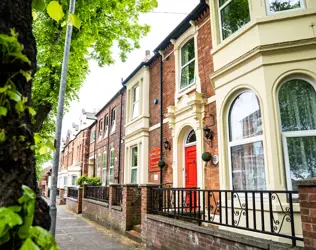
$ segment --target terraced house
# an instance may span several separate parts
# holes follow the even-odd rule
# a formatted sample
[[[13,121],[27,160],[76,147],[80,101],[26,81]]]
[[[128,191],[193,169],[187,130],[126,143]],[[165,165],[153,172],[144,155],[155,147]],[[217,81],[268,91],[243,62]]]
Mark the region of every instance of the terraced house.
[[[90,126],[89,175],[100,176],[107,193],[106,199],[96,193],[87,195],[83,189],[83,214],[103,225],[110,225],[122,231],[132,230],[131,234],[149,246],[161,249],[299,249],[305,245],[305,249],[316,249],[315,219],[316,179],[305,180],[316,176],[316,26],[316,0],[201,0],[188,16],[165,38],[158,45],[153,52],[146,51],[146,57],[123,82],[124,87],[97,113],[97,120]]]

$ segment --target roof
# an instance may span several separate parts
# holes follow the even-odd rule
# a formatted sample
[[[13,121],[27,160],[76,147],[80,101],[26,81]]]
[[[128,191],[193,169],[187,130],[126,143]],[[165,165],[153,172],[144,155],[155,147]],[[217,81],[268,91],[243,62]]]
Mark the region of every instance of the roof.
[[[96,118],[110,103],[116,98],[120,95],[125,88],[125,86],[124,86],[108,101],[95,115]]]
[[[138,66],[122,83],[124,86],[142,67],[147,66],[149,66],[156,58],[160,56],[158,51],[165,49],[171,42],[170,40],[174,39],[178,39],[185,31],[191,27],[190,21],[192,20],[196,20],[201,14],[204,11],[208,8],[208,6],[205,1],[206,0],[200,0],[200,2],[187,16],[166,38],[154,49],[154,54],[149,60],[141,62]]]

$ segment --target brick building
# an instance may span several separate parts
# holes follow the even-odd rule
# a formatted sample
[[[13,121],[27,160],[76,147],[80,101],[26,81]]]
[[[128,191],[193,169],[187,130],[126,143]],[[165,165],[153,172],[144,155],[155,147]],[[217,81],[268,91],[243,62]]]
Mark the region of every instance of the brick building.
[[[76,179],[84,174],[88,174],[88,170],[89,164],[88,160],[89,154],[90,130],[89,126],[91,122],[91,119],[95,119],[94,113],[87,112],[83,110],[81,116],[79,120],[79,124],[73,124],[74,131],[68,130],[65,142],[62,150],[60,154],[60,158],[58,174],[58,178],[57,187],[62,188],[66,186],[76,186]]]
[[[123,178],[124,168],[123,170],[124,156],[124,145],[121,140],[124,135],[125,113],[125,105],[126,91],[124,86],[112,97],[96,115],[96,120],[94,124],[92,124],[91,131],[92,137],[90,141],[89,164],[94,167],[94,176],[101,177],[103,185],[108,185],[114,183],[120,183]]]
[[[216,107],[214,93],[209,77],[213,69],[211,53],[212,46],[209,7],[206,2],[203,1],[164,39],[154,51],[154,55],[150,58],[147,52],[147,57],[124,82],[128,90],[126,106],[127,114],[126,136],[125,183],[160,183],[160,169],[157,164],[161,160],[165,162],[163,170],[163,184],[176,187],[194,187],[217,188],[219,184],[217,163],[205,165],[202,161],[201,154],[206,151],[213,155],[217,155],[216,116]],[[207,141],[204,137],[203,130],[204,126],[209,126],[213,133],[213,139]],[[137,170],[137,178],[132,176]],[[133,112],[137,106],[137,115]]]

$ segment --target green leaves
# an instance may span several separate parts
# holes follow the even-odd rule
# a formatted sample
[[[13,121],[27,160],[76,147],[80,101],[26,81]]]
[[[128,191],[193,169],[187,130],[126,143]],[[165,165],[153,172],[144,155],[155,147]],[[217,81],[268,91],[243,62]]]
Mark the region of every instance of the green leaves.
[[[32,0],[32,6],[35,10],[42,11],[45,9],[45,1],[43,0]]]
[[[40,250],[40,248],[29,238],[27,238],[24,242],[20,249],[21,250]]]
[[[56,21],[60,21],[64,16],[64,13],[61,5],[56,1],[52,1],[48,4],[47,9],[47,11],[49,16]]]
[[[0,249],[2,249],[1,245],[2,245],[11,241],[13,243],[14,249],[27,250],[39,250],[43,249],[54,250],[59,250],[55,240],[49,232],[42,228],[37,226],[36,227],[32,227],[34,215],[36,194],[33,190],[26,186],[22,186],[23,194],[18,201],[21,205],[19,206],[4,207],[0,208]]]
[[[74,14],[70,14],[69,18],[71,23],[72,23],[72,25],[79,29],[80,29],[81,25],[81,21],[78,16]]]
[[[6,140],[6,136],[5,131],[4,129],[0,129],[0,143],[4,142]]]
[[[10,99],[15,101],[17,102],[21,100],[21,96],[19,92],[15,90],[8,90],[7,93]]]
[[[5,107],[0,106],[0,116],[6,116],[7,114],[8,109]]]

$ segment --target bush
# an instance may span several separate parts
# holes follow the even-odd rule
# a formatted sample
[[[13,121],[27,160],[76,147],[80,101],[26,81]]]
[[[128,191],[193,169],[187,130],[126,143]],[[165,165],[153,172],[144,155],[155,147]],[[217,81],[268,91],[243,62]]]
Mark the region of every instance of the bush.
[[[96,186],[100,186],[102,185],[101,178],[99,177],[89,177],[85,175],[83,175],[77,179],[77,182],[76,180],[77,185],[82,186],[85,184],[88,185]]]

